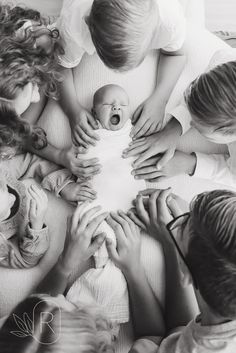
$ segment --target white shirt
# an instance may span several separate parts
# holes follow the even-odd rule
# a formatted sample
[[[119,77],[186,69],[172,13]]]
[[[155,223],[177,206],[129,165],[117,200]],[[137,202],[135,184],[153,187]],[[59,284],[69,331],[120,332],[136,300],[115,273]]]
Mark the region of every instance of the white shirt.
[[[198,152],[196,154],[197,158],[197,162],[196,167],[194,174],[195,177],[214,180],[216,182],[224,184],[230,186],[236,187],[236,141],[228,144],[228,149],[229,153],[225,155],[215,154],[210,155]],[[183,135],[190,127],[191,115],[183,99],[179,106],[178,106],[168,113],[176,118],[180,123],[182,127]],[[216,52],[210,61],[208,69],[210,69],[218,65],[228,62],[236,60],[236,49],[231,48],[222,50]]]
[[[64,0],[60,16],[56,23],[56,27],[59,29],[65,53],[60,59],[61,65],[67,68],[72,68],[78,65],[85,53],[92,55],[96,51],[92,41],[89,29],[86,23],[86,16],[89,15],[93,0]],[[157,25],[151,45],[151,49],[162,49],[168,52],[173,52],[179,50],[182,46],[185,40],[186,30],[186,23],[183,10],[178,0],[157,0],[158,17]]]

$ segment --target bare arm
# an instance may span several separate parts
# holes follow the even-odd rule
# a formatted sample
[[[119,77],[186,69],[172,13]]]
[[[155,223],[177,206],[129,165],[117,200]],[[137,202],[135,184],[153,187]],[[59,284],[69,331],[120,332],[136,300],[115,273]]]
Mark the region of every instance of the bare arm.
[[[136,337],[149,336],[163,336],[165,333],[165,327],[162,309],[158,300],[154,294],[147,280],[145,272],[140,260],[141,255],[140,252],[141,239],[139,230],[129,218],[124,213],[119,211],[118,214],[111,213],[111,217],[107,217],[107,221],[114,231],[117,239],[117,250],[113,244],[107,240],[107,245],[109,253],[114,262],[123,272],[127,280],[131,302],[131,307]]]
[[[63,110],[68,117],[70,123],[73,143],[86,147],[90,144],[95,145],[95,140],[98,140],[98,136],[94,133],[94,129],[98,129],[98,125],[92,114],[85,109],[79,102],[77,98],[74,82],[73,74],[72,69],[64,69],[62,72],[64,79],[59,88],[60,97],[59,102]]]

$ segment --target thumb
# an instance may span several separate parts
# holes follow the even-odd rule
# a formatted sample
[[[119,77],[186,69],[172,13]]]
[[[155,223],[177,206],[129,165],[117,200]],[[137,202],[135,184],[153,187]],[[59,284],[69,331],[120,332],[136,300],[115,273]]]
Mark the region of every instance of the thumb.
[[[172,149],[168,149],[159,160],[156,166],[158,170],[162,169],[168,162],[173,156],[174,154],[174,150]]]
[[[94,129],[98,129],[99,127],[98,123],[94,117],[90,114],[87,114],[87,117],[90,124],[93,128]]]
[[[107,238],[106,241],[106,245],[109,256],[114,262],[117,262],[119,259],[119,257],[115,246],[111,239]]]
[[[90,246],[90,252],[93,254],[101,247],[106,237],[106,234],[105,233],[101,233],[97,235],[96,236],[93,241],[91,245]]]
[[[170,211],[174,218],[179,216],[179,215],[183,214],[183,212],[179,206],[177,201],[175,200],[174,196],[170,195],[167,198],[167,205]]]

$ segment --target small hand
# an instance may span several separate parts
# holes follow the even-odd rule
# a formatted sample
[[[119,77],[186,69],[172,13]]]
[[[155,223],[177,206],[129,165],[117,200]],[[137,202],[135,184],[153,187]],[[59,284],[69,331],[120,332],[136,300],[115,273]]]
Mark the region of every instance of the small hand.
[[[108,224],[113,230],[116,236],[117,240],[117,249],[111,240],[107,238],[106,243],[109,255],[114,262],[125,274],[135,272],[140,262],[141,242],[141,238],[139,229],[125,213],[119,210],[117,214],[113,212],[108,216],[106,220]]]
[[[100,247],[104,241],[106,236],[103,232],[94,237],[99,226],[105,219],[109,213],[103,213],[96,216],[94,215],[101,210],[100,206],[92,208],[84,213],[80,219],[81,210],[89,204],[86,201],[82,206],[78,206],[75,211],[72,217],[68,219],[67,228],[67,234],[63,252],[61,256],[61,260],[63,268],[70,273],[73,269],[78,267],[82,263],[91,257]]]
[[[82,181],[90,179],[95,175],[100,173],[101,169],[101,164],[100,166],[99,161],[97,158],[89,159],[84,159],[80,158],[80,154],[83,153],[85,152],[81,147],[77,148],[73,146],[69,148],[62,150],[61,153],[60,159],[62,164]],[[79,155],[78,152],[80,153]]]
[[[146,192],[140,193],[137,197],[135,201],[135,205],[136,211],[135,216],[145,227],[148,233],[154,237],[161,241],[162,232],[166,233],[166,226],[173,218],[171,211],[168,206],[168,200],[171,196],[171,188],[164,190],[158,190],[152,191],[151,189]],[[134,213],[128,212],[129,217],[136,222],[134,217]],[[148,198],[144,198],[147,194]]]
[[[190,155],[180,151],[175,151],[174,156],[159,170],[156,166],[161,158],[157,156],[149,159],[141,163],[138,168],[135,169],[132,173],[136,179],[142,179],[147,180],[150,182],[159,182],[164,179],[176,176],[176,175],[185,174],[191,175],[195,167],[196,163],[196,159],[195,155]]]
[[[45,221],[46,211],[47,213],[48,199],[46,193],[36,185],[32,184],[29,188],[28,191],[31,197],[29,211],[29,220],[32,229],[38,230],[42,229]]]
[[[71,132],[72,136],[72,142],[76,145],[82,146],[86,148],[89,145],[94,145],[96,144],[96,140],[99,140],[99,136],[93,131],[97,129],[98,129],[98,125],[95,119],[91,113],[85,109],[81,108],[76,116],[76,117],[70,119]]]
[[[161,169],[173,156],[178,142],[180,138],[180,125],[178,121],[172,119],[166,126],[164,129],[150,136],[142,138],[132,142],[128,148],[123,152],[123,158],[126,158],[134,156],[139,156],[133,163],[134,168],[139,167],[141,163],[154,156],[159,155],[160,159],[158,161],[157,166],[156,164],[157,169]]]
[[[92,189],[92,185],[88,182],[77,183],[75,182],[71,182],[64,187],[60,193],[61,196],[66,200],[79,202],[88,201],[93,202],[96,198],[96,192]]]
[[[134,125],[131,132],[131,137],[137,139],[143,136],[150,135],[158,131],[162,128],[163,119],[164,119],[165,108],[165,104],[158,99],[157,95],[152,95],[140,105],[136,110],[133,116],[132,121]]]

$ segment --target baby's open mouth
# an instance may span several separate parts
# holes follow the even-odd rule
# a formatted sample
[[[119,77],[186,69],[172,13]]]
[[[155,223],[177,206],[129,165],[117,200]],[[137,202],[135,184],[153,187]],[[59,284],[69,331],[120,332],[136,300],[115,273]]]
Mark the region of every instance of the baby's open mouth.
[[[120,122],[120,118],[119,114],[115,114],[111,116],[110,121],[112,125],[118,125]]]

